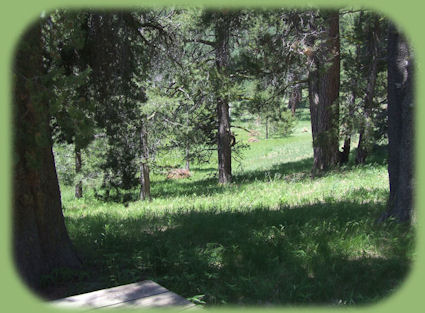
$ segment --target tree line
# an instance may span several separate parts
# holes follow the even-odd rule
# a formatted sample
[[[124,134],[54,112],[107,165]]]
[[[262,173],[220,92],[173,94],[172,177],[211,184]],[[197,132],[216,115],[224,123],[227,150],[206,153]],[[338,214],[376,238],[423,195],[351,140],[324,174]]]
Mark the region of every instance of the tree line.
[[[122,11],[78,11],[58,10],[45,15],[24,33],[17,47],[13,69],[14,121],[14,250],[17,266],[25,281],[35,288],[41,275],[57,267],[79,267],[81,262],[73,250],[63,220],[59,188],[52,147],[54,142],[65,142],[74,146],[75,168],[78,175],[84,165],[82,153],[93,141],[102,140],[103,196],[108,197],[111,191],[121,192],[139,186],[141,200],[150,200],[150,171],[156,165],[156,154],[173,149],[182,151],[187,171],[192,161],[208,161],[212,153],[217,153],[217,179],[220,184],[232,183],[232,158],[242,146],[234,135],[233,115],[246,111],[260,116],[268,133],[270,122],[288,126],[302,100],[306,100],[310,110],[313,153],[312,178],[349,161],[353,135],[359,138],[355,159],[355,163],[364,164],[375,142],[388,140],[388,167],[390,182],[388,209],[379,220],[393,217],[403,222],[410,221],[413,207],[413,56],[403,35],[386,19],[365,10],[285,10],[215,10],[170,8],[166,9]],[[82,177],[77,175],[75,197],[81,197],[83,193]]]

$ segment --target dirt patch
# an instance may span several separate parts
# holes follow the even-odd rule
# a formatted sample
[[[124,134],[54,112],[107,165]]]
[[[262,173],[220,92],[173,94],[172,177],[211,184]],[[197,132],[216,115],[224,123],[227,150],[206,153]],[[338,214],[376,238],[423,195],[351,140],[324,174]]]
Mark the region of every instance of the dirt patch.
[[[191,177],[191,174],[189,170],[185,169],[173,169],[169,171],[168,171],[167,175],[167,179],[182,179]]]

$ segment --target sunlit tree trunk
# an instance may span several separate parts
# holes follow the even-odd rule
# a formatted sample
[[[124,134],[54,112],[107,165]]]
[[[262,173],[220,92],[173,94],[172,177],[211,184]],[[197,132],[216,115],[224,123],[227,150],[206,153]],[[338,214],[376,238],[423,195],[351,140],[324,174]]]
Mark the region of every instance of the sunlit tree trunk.
[[[229,109],[229,103],[227,95],[224,94],[222,88],[219,88],[217,98],[218,135],[218,161],[219,183],[225,184],[230,183],[232,179],[231,156],[231,131]],[[216,64],[219,75],[226,75],[226,73],[229,61],[229,40],[230,32],[228,20],[229,18],[224,12],[216,22],[215,28],[216,44]]]
[[[340,55],[339,26],[339,16],[338,11],[328,11],[322,13],[324,18],[324,35],[320,48],[321,52],[313,54],[313,59],[315,67],[309,72],[309,95],[313,143],[314,159],[312,173],[313,176],[323,171],[330,169],[338,163],[339,157],[339,105],[338,101],[340,81]]]

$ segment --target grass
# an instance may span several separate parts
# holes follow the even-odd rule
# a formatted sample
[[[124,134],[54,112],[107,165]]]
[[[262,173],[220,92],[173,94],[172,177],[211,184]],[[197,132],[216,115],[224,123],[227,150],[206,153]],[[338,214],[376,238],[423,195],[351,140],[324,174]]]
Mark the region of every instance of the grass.
[[[66,224],[72,240],[84,263],[83,269],[77,272],[60,270],[44,279],[51,297],[57,297],[86,292],[147,279],[151,279],[198,304],[216,305],[227,304],[254,305],[309,304],[361,304],[374,302],[392,293],[400,284],[408,272],[414,252],[413,230],[390,221],[378,225],[375,220],[385,208],[388,192],[388,178],[384,148],[377,149],[369,164],[362,166],[348,165],[311,180],[312,151],[308,120],[302,119],[291,137],[264,140],[260,132],[259,142],[251,143],[240,165],[234,167],[234,182],[229,186],[217,185],[215,175],[216,162],[192,168],[193,177],[183,180],[168,180],[158,175],[153,177],[152,186],[153,202],[134,201],[127,204],[98,201],[89,190],[83,199],[74,200],[72,187],[61,186]],[[240,141],[246,140],[248,135],[240,133],[238,137]]]

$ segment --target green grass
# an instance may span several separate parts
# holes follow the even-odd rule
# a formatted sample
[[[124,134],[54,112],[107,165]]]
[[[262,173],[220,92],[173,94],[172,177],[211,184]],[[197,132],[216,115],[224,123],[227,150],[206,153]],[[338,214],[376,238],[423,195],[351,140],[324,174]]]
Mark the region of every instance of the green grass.
[[[370,162],[364,166],[346,165],[313,180],[310,176],[312,161],[311,135],[308,121],[301,119],[291,137],[264,140],[260,132],[259,142],[251,143],[240,165],[234,165],[234,182],[229,186],[218,185],[215,176],[216,161],[192,168],[193,177],[183,180],[169,180],[154,174],[152,184],[153,202],[134,201],[126,204],[98,201],[89,190],[83,199],[74,200],[72,187],[62,186],[62,197],[67,228],[74,244],[84,263],[84,268],[79,272],[59,271],[45,278],[45,283],[51,285],[51,295],[62,296],[105,288],[146,279],[151,279],[195,302],[211,305],[228,304],[256,305],[307,304],[354,304],[374,302],[386,296],[399,286],[408,272],[414,249],[413,230],[390,221],[379,224],[375,220],[385,208],[389,190],[384,148],[377,149]],[[239,140],[247,140],[247,134],[239,133]]]

